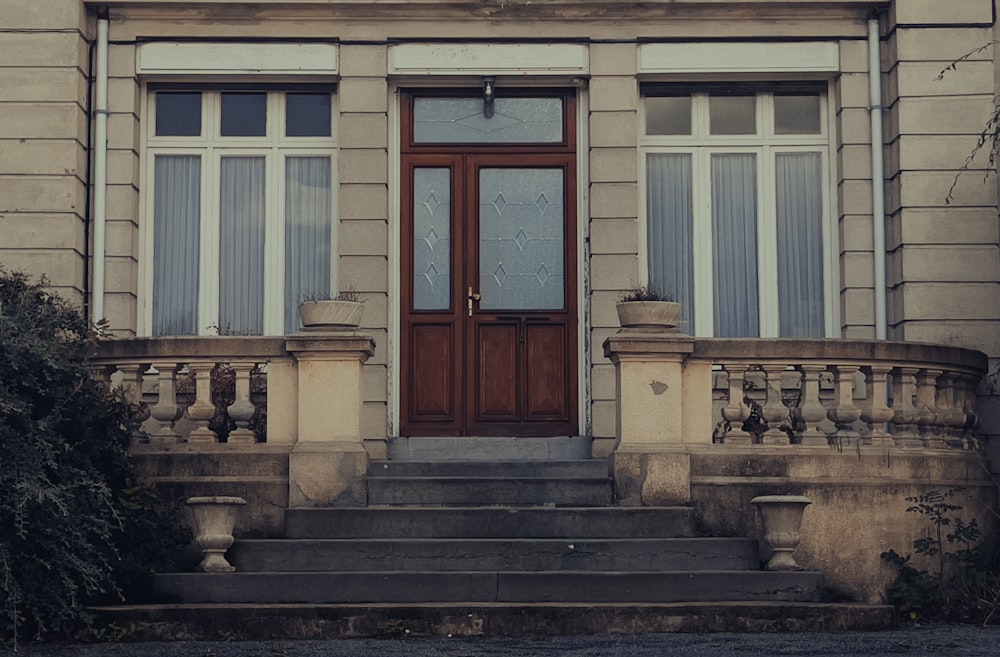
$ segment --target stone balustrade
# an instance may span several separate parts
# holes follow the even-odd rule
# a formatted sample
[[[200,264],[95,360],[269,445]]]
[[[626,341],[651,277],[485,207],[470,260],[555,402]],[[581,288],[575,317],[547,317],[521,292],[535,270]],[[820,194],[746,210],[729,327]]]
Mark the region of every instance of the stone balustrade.
[[[133,420],[140,425],[141,442],[161,446],[177,443],[257,443],[289,440],[288,427],[276,427],[275,422],[287,421],[287,414],[274,407],[282,395],[268,394],[268,390],[287,388],[287,377],[294,374],[294,357],[285,350],[285,339],[278,337],[194,337],[142,338],[102,342],[100,355],[92,361],[99,376],[113,386],[121,385],[134,409]]]
[[[852,340],[747,339],[699,339],[677,334],[631,334],[623,331],[605,341],[605,352],[616,365],[619,395],[618,448],[632,449],[637,446],[705,444],[742,445],[843,446],[852,444],[906,447],[969,449],[977,447],[976,388],[988,365],[984,353],[955,347],[899,342]]]

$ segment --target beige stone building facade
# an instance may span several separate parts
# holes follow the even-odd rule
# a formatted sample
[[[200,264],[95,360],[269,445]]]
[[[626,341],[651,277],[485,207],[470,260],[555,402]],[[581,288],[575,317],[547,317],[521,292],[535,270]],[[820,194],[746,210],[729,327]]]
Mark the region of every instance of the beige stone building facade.
[[[879,570],[877,553],[908,531],[901,498],[925,485],[968,485],[974,498],[995,506],[995,487],[979,465],[1000,445],[1000,260],[995,173],[984,150],[969,158],[993,111],[998,77],[993,0],[782,0],[631,2],[600,0],[341,0],[168,2],[164,0],[0,0],[0,265],[46,275],[54,289],[108,323],[117,338],[106,363],[146,393],[155,427],[146,453],[232,453],[234,444],[186,409],[207,404],[213,365],[234,363],[237,396],[267,410],[267,429],[238,449],[287,457],[284,471],[245,476],[243,494],[259,502],[255,532],[275,534],[281,507],[364,500],[364,465],[410,435],[585,436],[595,458],[612,457],[620,504],[692,503],[716,531],[745,531],[753,522],[731,511],[769,487],[808,493],[820,500],[805,556],[859,596],[871,597],[870,580],[848,564]],[[620,334],[615,308],[621,292],[651,283],[682,301],[684,337]],[[297,303],[353,289],[366,303],[359,333],[317,342],[298,337]],[[868,500],[888,534],[858,538],[836,523],[837,513]],[[769,434],[740,428],[758,412],[770,425]],[[190,373],[193,401],[172,400]]]

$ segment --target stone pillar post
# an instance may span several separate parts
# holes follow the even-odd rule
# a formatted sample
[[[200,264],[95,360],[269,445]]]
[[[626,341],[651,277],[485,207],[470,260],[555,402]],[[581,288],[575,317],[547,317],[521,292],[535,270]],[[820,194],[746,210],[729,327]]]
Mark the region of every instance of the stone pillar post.
[[[298,434],[296,444],[289,455],[289,507],[362,505],[366,503],[365,475],[367,467],[367,456],[363,446],[361,431],[362,398],[361,387],[362,364],[374,354],[375,343],[371,336],[350,332],[303,332],[286,338],[286,348],[297,360],[298,411],[297,416]]]
[[[693,442],[711,443],[711,367],[709,363],[684,363],[694,349],[695,338],[675,333],[640,333],[620,332],[604,341],[604,351],[616,367],[617,424],[615,449],[612,456],[616,503],[625,506],[682,504],[690,502],[690,455],[686,446]]]

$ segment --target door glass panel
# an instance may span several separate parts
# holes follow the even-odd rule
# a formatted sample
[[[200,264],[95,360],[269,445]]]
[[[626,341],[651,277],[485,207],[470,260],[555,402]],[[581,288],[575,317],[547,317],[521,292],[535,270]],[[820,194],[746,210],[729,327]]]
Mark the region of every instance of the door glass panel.
[[[263,333],[264,295],[265,159],[261,157],[222,157],[220,168],[219,326],[219,334],[259,334]]]
[[[189,335],[198,333],[197,318],[198,304],[201,213],[201,159],[198,155],[158,156],[154,160],[154,211],[153,335]]]
[[[479,280],[482,310],[539,310],[560,309],[564,308],[564,175],[562,169],[520,168],[483,168],[479,173]]]
[[[657,154],[648,155],[647,166],[649,183],[647,188],[649,225],[648,252],[650,283],[659,290],[670,295],[682,305],[681,330],[687,334],[694,334],[692,323],[694,304],[694,278],[692,158],[690,154]]]
[[[416,98],[414,105],[414,140],[418,143],[560,143],[563,139],[563,102],[561,98],[496,98],[494,105],[494,115],[487,119],[484,114],[484,100],[480,97],[468,98]]]
[[[713,223],[714,335],[718,337],[758,337],[759,331],[757,260],[757,176],[756,155],[751,153],[713,155],[711,159]]]
[[[415,168],[414,173],[413,198],[414,209],[413,274],[413,300],[415,310],[446,310],[450,308],[451,270],[451,233],[450,228],[451,206],[451,185],[450,168]]]
[[[776,175],[779,323],[780,337],[818,338],[825,335],[822,232],[823,225],[822,162],[820,153],[785,153],[776,155]]]
[[[299,302],[306,298],[325,298],[330,294],[332,210],[331,176],[332,164],[330,157],[287,157],[285,161],[285,329],[286,335],[297,331],[301,325],[297,309]]]

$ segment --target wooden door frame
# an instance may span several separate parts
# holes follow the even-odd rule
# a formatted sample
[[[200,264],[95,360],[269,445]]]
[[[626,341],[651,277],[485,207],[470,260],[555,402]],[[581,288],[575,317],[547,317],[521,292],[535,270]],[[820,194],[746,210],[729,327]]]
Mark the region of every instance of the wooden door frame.
[[[479,187],[473,180],[478,170],[471,160],[486,160],[485,167],[529,167],[536,161],[541,169],[560,167],[563,171],[565,308],[556,312],[565,314],[566,410],[565,422],[552,422],[543,435],[565,435],[579,432],[581,380],[580,327],[584,323],[580,305],[581,285],[578,200],[577,101],[575,89],[504,89],[507,95],[519,97],[559,97],[563,99],[563,141],[555,144],[415,144],[412,132],[413,99],[417,97],[469,97],[471,89],[443,89],[416,88],[399,90],[400,205],[399,280],[400,300],[397,328],[400,337],[399,366],[399,435],[455,435],[467,432],[486,435],[491,432],[475,430],[474,413],[468,391],[472,356],[468,342],[473,323],[464,319],[465,306],[456,300],[464,299],[464,291],[459,289],[467,279],[472,280],[475,258],[459,259],[459,249],[471,239],[468,231],[479,232],[456,219],[466,208],[457,206],[468,204],[472,217],[479,217],[474,201]],[[451,358],[443,372],[455,380],[448,422],[412,424],[412,417],[407,417],[409,394],[415,390],[417,369],[408,362],[414,338],[408,329],[414,325],[407,304],[410,292],[406,285],[413,268],[412,251],[408,241],[413,239],[412,195],[413,169],[425,167],[448,167],[452,169],[452,198],[456,200],[451,209],[452,243],[452,277],[450,291],[453,306],[442,317],[450,317],[463,335],[451,337],[454,345],[469,357],[466,365],[461,358]],[[508,425],[495,434],[517,435]],[[537,430],[521,435],[541,435]]]

